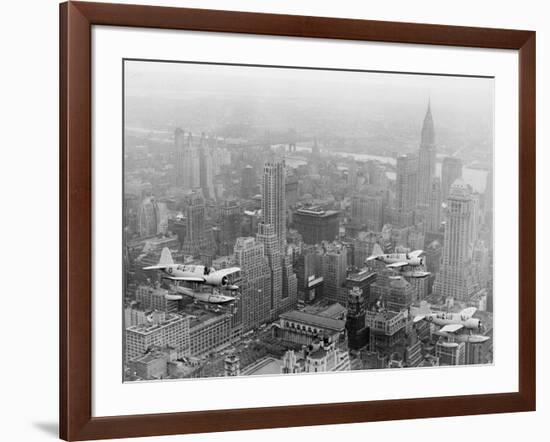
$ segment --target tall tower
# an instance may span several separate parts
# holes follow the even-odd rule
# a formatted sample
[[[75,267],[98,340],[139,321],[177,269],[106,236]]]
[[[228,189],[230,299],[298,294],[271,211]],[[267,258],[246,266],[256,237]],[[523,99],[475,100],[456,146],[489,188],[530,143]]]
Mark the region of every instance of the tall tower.
[[[214,245],[212,232],[206,224],[205,204],[201,193],[194,193],[187,198],[187,207],[186,212],[187,224],[186,235],[183,246],[183,252],[188,255],[197,256],[201,255],[210,256],[213,254]]]
[[[220,253],[223,255],[229,255],[233,253],[235,242],[240,235],[241,209],[239,204],[236,200],[230,199],[224,201],[222,207],[220,208],[221,230],[221,236]]]
[[[337,243],[331,243],[329,244],[324,244],[319,256],[320,267],[324,282],[323,291],[323,297],[333,302],[338,302],[345,306],[347,302],[348,291],[345,287],[347,272],[347,252],[346,248]]]
[[[267,258],[264,253],[264,245],[251,237],[242,237],[237,239],[234,250],[237,265],[241,268],[242,278],[241,291],[243,331],[247,331],[260,325],[266,322],[270,319],[271,280],[271,274]]]
[[[447,218],[445,228],[445,232],[440,271],[437,275],[434,285],[434,292],[448,298],[455,299],[466,302],[476,289],[476,280],[471,263],[471,234],[473,210],[473,201],[469,187],[460,179],[452,185],[448,201]]]
[[[207,198],[214,198],[215,196],[213,180],[213,172],[214,174],[213,166],[212,151],[210,148],[210,138],[207,140],[203,132],[201,136],[199,148],[199,158],[200,186],[203,192],[203,195]]]
[[[418,175],[417,171],[418,165],[418,160],[415,156],[409,155],[402,155],[397,158],[396,191],[396,200],[395,204],[396,214],[396,219],[392,222],[401,227],[410,226],[413,222],[413,210],[416,206],[417,188],[417,181]]]
[[[442,199],[441,192],[441,184],[440,179],[437,177],[432,180],[430,194],[429,206],[428,215],[426,221],[426,232],[438,232],[441,222],[441,203]]]
[[[200,185],[200,153],[193,141],[193,138],[190,132],[186,138],[185,133],[182,129],[177,128],[174,135],[175,145],[175,185],[186,190],[197,189]]]
[[[429,102],[426,114],[424,120],[421,132],[421,139],[418,157],[418,185],[417,204],[426,206],[429,205],[430,191],[432,181],[435,176],[436,157],[435,134],[430,102]]]
[[[246,165],[241,172],[241,198],[248,199],[254,196],[257,187],[255,171],[251,165]]]
[[[279,249],[282,255],[286,250],[286,212],[285,189],[285,161],[272,159],[264,164],[262,184],[262,218],[264,223],[272,225],[279,244]]]
[[[138,230],[141,237],[152,236],[157,234],[159,230],[160,218],[160,212],[158,204],[154,197],[147,197],[140,205],[138,217]]]
[[[257,241],[264,245],[264,253],[267,258],[271,274],[271,289],[270,308],[272,312],[272,316],[274,316],[279,306],[283,293],[282,257],[280,251],[278,239],[275,233],[273,225],[259,222],[258,227]]]

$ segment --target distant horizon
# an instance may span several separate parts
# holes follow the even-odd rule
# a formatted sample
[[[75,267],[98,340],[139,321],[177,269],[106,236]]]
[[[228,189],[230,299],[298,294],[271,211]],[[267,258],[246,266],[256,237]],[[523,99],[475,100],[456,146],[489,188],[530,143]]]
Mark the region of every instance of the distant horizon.
[[[396,139],[397,153],[407,153],[398,145],[407,138],[414,139],[418,133],[427,104],[431,103],[440,146],[453,146],[462,141],[468,151],[471,145],[478,149],[491,149],[493,140],[494,78],[480,77],[326,69],[314,68],[232,65],[212,63],[145,61],[126,60],[124,73],[126,125],[147,128],[163,128],[181,127],[186,130],[205,132],[220,131],[227,127],[244,126],[247,133],[294,128],[305,133],[331,137],[368,138],[382,136],[388,128]]]

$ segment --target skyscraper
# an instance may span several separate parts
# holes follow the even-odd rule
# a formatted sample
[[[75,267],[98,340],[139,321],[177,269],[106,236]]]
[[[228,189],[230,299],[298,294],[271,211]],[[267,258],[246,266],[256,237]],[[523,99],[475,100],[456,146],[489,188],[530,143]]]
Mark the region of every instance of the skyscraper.
[[[267,258],[271,277],[271,288],[270,309],[274,315],[277,310],[283,295],[282,266],[282,257],[280,252],[279,243],[273,225],[259,222],[258,227],[257,241],[264,245],[264,253]]]
[[[442,181],[441,186],[442,199],[445,200],[448,198],[450,189],[453,183],[458,179],[462,177],[462,159],[455,157],[445,157],[442,162],[441,177]]]
[[[377,232],[381,230],[383,223],[384,208],[385,202],[384,196],[380,194],[374,195],[359,194],[352,197],[351,210],[351,216],[353,223],[363,226],[368,230]]]
[[[187,222],[186,237],[183,246],[183,253],[194,256],[205,255],[210,255],[213,253],[214,245],[212,231],[208,227],[206,223],[205,210],[205,203],[201,193],[194,193],[187,197],[186,222]]]
[[[220,250],[220,255],[228,255],[233,253],[235,242],[240,235],[241,212],[241,208],[236,200],[225,200],[220,210],[221,237]]]
[[[348,336],[348,347],[353,350],[358,350],[366,345],[368,341],[368,329],[365,322],[366,312],[366,301],[362,291],[359,287],[354,287],[353,289],[349,290],[347,308],[346,323],[346,328]]]
[[[242,278],[241,289],[242,312],[243,332],[256,327],[266,322],[270,319],[271,287],[271,274],[267,258],[264,252],[264,245],[251,237],[242,237],[237,239],[234,250],[236,263],[241,269]]]
[[[400,277],[390,280],[389,291],[386,301],[386,308],[392,312],[399,312],[409,308],[415,295],[415,290],[411,284],[403,278]]]
[[[182,129],[177,128],[174,135],[175,143],[175,185],[187,190],[195,189],[200,187],[200,152],[194,144],[192,135],[190,132],[187,137]]]
[[[418,191],[417,198],[417,204],[422,205],[429,205],[430,193],[432,180],[435,176],[436,156],[436,151],[434,125],[432,117],[430,103],[428,103],[427,111],[424,120],[421,133],[421,139],[418,157],[418,178],[417,187]]]
[[[417,188],[417,172],[418,160],[415,156],[409,155],[402,155],[397,158],[396,191],[396,197],[395,208],[396,210],[394,224],[404,227],[412,224],[414,216],[413,210],[416,206]]]
[[[264,223],[272,225],[279,245],[280,252],[284,255],[286,248],[286,213],[285,190],[285,164],[284,160],[277,160],[273,159],[268,161],[264,164],[262,184],[262,218]]]
[[[142,201],[139,209],[138,220],[138,232],[141,237],[153,236],[159,233],[160,217],[160,208],[154,197],[148,197]]]
[[[441,222],[441,183],[439,178],[435,177],[432,181],[431,185],[429,205],[428,212],[425,222],[426,222],[426,232],[436,232],[439,230]]]
[[[299,233],[302,235],[303,241],[307,244],[318,244],[324,241],[331,241],[335,240],[338,234],[340,212],[332,210],[325,210],[319,207],[309,207],[300,209],[294,212],[294,224]]]
[[[442,254],[441,267],[434,284],[434,292],[445,297],[465,301],[474,293],[476,281],[471,263],[471,233],[473,210],[473,203],[470,189],[460,178],[452,185],[448,201],[448,206],[443,249]]]
[[[204,132],[201,136],[199,147],[199,158],[200,186],[203,192],[203,195],[207,198],[215,198],[213,175],[214,175],[212,152],[209,145],[211,139],[206,139]]]
[[[241,198],[248,199],[253,197],[257,191],[257,187],[256,176],[254,169],[251,165],[247,165],[242,169],[241,176]]]
[[[346,305],[347,301],[348,290],[345,286],[347,271],[347,249],[338,243],[332,243],[330,244],[324,244],[320,252],[320,266],[322,275],[324,280],[323,297],[333,302],[339,302],[343,305]]]

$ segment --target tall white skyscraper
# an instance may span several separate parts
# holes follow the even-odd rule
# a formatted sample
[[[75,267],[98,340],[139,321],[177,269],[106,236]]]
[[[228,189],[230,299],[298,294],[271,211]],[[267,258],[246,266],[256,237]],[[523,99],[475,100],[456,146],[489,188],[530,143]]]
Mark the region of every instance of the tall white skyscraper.
[[[200,151],[194,144],[191,132],[186,136],[184,131],[178,128],[175,131],[175,185],[186,190],[196,189],[200,187]]]
[[[437,177],[432,180],[431,188],[429,206],[428,215],[426,221],[426,232],[438,232],[441,222],[441,180]]]
[[[471,252],[472,248],[472,218],[474,214],[474,204],[470,189],[460,178],[452,185],[447,203],[447,216],[445,228],[444,244],[442,254],[441,266],[434,285],[434,292],[445,297],[465,301],[474,293],[479,286],[477,275],[473,268]]]
[[[262,218],[264,223],[272,225],[279,244],[279,249],[282,255],[286,250],[286,212],[285,189],[285,164],[284,160],[273,160],[267,161],[264,165],[262,183]]]
[[[395,214],[394,224],[401,227],[405,227],[411,225],[414,219],[414,209],[416,205],[417,197],[418,160],[415,155],[402,155],[397,158],[396,189]]]
[[[236,264],[241,268],[242,276],[241,293],[243,330],[246,331],[259,326],[269,320],[271,311],[270,303],[271,297],[271,281],[269,264],[264,252],[264,245],[251,237],[242,237],[237,239],[234,250]]]

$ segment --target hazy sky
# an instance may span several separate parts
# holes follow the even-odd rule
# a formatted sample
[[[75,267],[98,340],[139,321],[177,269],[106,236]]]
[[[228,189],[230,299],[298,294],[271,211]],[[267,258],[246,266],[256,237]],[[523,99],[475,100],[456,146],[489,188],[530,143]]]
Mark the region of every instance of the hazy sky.
[[[279,129],[291,127],[311,133],[330,128],[332,136],[363,136],[367,133],[380,132],[387,126],[398,134],[402,130],[405,137],[418,129],[430,99],[436,127],[443,138],[448,137],[448,142],[456,144],[464,134],[476,137],[469,143],[486,145],[492,140],[494,79],[484,78],[322,70],[158,62],[126,61],[125,68],[126,116],[128,125],[164,124],[199,130],[216,130],[221,127],[246,121],[250,127]],[[371,122],[380,122],[379,127],[372,127]]]
[[[246,96],[263,97],[284,96],[297,99],[309,99],[321,96],[359,101],[373,96],[406,101],[418,99],[423,105],[430,95],[434,104],[463,103],[473,107],[492,105],[493,87],[493,80],[488,78],[454,77],[445,76],[320,70],[197,64],[127,61],[125,66],[126,74],[126,91],[129,96],[143,96],[174,97],[192,94],[215,94],[219,96]]]

